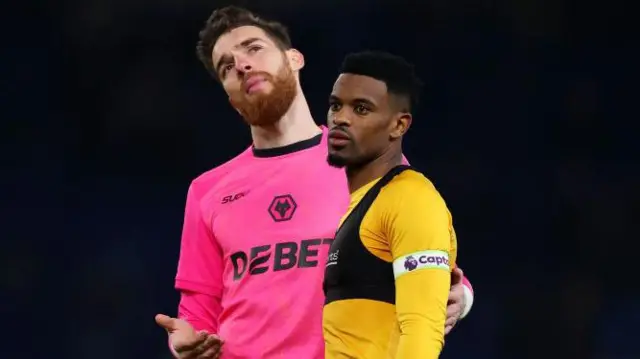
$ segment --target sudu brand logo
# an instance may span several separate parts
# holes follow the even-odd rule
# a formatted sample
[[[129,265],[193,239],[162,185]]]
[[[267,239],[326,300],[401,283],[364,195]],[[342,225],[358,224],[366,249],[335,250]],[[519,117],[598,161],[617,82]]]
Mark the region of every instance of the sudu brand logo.
[[[246,192],[236,193],[238,194],[229,195],[225,196],[221,201],[222,204],[227,204],[242,198],[243,197],[248,193]]]

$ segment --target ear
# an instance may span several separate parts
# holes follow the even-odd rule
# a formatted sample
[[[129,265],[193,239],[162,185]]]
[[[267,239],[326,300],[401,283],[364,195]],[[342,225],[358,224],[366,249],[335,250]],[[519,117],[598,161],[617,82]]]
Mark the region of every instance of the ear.
[[[396,140],[402,137],[408,130],[411,124],[412,120],[412,115],[409,113],[400,113],[395,116],[391,123],[391,130],[389,135],[391,140]]]
[[[295,49],[288,49],[290,50],[286,50],[286,55],[290,65],[291,68],[295,73],[303,68],[305,64],[305,60],[303,54],[299,51]]]

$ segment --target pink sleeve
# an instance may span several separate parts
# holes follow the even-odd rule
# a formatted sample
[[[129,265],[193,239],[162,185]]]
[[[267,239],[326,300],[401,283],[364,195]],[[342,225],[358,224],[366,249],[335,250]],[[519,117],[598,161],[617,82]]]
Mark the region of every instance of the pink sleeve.
[[[222,288],[222,274],[223,268],[222,251],[215,239],[202,213],[200,199],[193,183],[192,183],[187,196],[179,260],[175,284],[176,289],[180,290],[182,294],[180,305],[184,305],[192,320],[200,321],[211,324],[211,319],[198,318],[199,315],[213,315],[218,318]],[[188,292],[205,295],[208,300],[202,299],[193,302]],[[193,309],[197,302],[207,307],[206,311]]]
[[[218,318],[221,311],[220,300],[205,294],[185,291],[181,293],[181,296],[178,311],[178,317],[188,322],[197,330],[205,330],[210,333],[218,333]]]
[[[473,288],[470,282],[466,276],[464,276],[463,279],[463,285],[467,288],[468,288],[471,293],[473,294]]]

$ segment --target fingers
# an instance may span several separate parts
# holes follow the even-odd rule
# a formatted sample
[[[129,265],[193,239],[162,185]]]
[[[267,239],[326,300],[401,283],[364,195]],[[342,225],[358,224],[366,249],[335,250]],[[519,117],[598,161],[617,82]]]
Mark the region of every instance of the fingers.
[[[446,318],[445,325],[455,324],[460,316],[462,312],[462,308],[459,304],[455,303],[448,305],[447,310],[447,314]]]
[[[452,303],[447,306],[447,310],[446,317],[447,319],[452,318],[457,318],[461,313],[461,307],[459,303]]]
[[[202,353],[203,353],[210,349],[215,348],[219,348],[222,344],[223,343],[220,338],[216,335],[208,335],[208,336],[204,342],[199,346],[198,351]]]
[[[159,313],[155,318],[157,324],[167,330],[170,334],[171,346],[180,359],[215,359],[219,357],[223,342],[216,334],[210,334],[205,331],[195,332],[191,326],[185,321],[167,316]]]
[[[462,303],[464,299],[464,286],[460,282],[452,285],[450,289],[448,300],[448,304],[457,303]]]
[[[211,359],[218,358],[223,342],[217,335],[210,335],[204,331],[202,331],[197,334],[200,335],[205,335],[204,340],[198,342],[194,344],[187,347],[183,347],[181,351],[176,350],[179,354],[181,359]]]
[[[155,320],[157,324],[165,329],[170,332],[174,331],[176,329],[175,326],[175,322],[174,318],[172,318],[166,315],[162,314],[158,314],[155,316]]]
[[[222,351],[222,347],[224,343],[218,338],[217,337],[215,338],[210,338],[208,339],[213,339],[211,343],[212,343],[211,346],[206,349],[198,358],[199,359],[218,359]]]
[[[449,334],[449,333],[453,328],[455,325],[457,321],[457,316],[449,316],[449,313],[447,313],[447,318],[445,322],[445,332],[444,330],[445,335]]]
[[[452,286],[458,284],[462,283],[464,277],[464,273],[459,267],[455,267],[452,272],[451,283]]]
[[[188,357],[189,352],[193,351],[197,348],[204,343],[208,336],[206,332],[203,331],[196,333],[194,337],[190,338],[187,340],[178,340],[174,343],[174,347],[175,351],[183,358],[183,354]]]
[[[450,333],[453,327],[452,325],[446,325],[445,327],[444,334],[446,335]]]
[[[453,328],[457,322],[459,318],[462,313],[462,307],[460,301],[451,301],[447,307],[447,315],[445,323],[445,330],[444,332],[446,336]]]
[[[209,349],[198,358],[200,359],[219,359],[222,353],[222,345],[217,345]]]

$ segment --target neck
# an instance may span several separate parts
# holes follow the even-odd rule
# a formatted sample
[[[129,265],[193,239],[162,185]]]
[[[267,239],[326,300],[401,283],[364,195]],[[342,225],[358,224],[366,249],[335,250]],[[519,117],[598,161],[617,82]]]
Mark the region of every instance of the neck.
[[[361,166],[353,167],[347,167],[346,171],[348,180],[349,190],[352,193],[363,186],[372,181],[385,175],[388,171],[397,166],[402,164],[402,153],[401,149],[395,150],[397,149],[390,148],[380,156],[369,162]]]
[[[275,124],[268,126],[251,126],[251,133],[254,147],[257,149],[265,149],[285,146],[311,138],[315,136],[321,132],[320,128],[316,125],[312,117],[309,107],[300,86],[298,92],[286,114]]]

